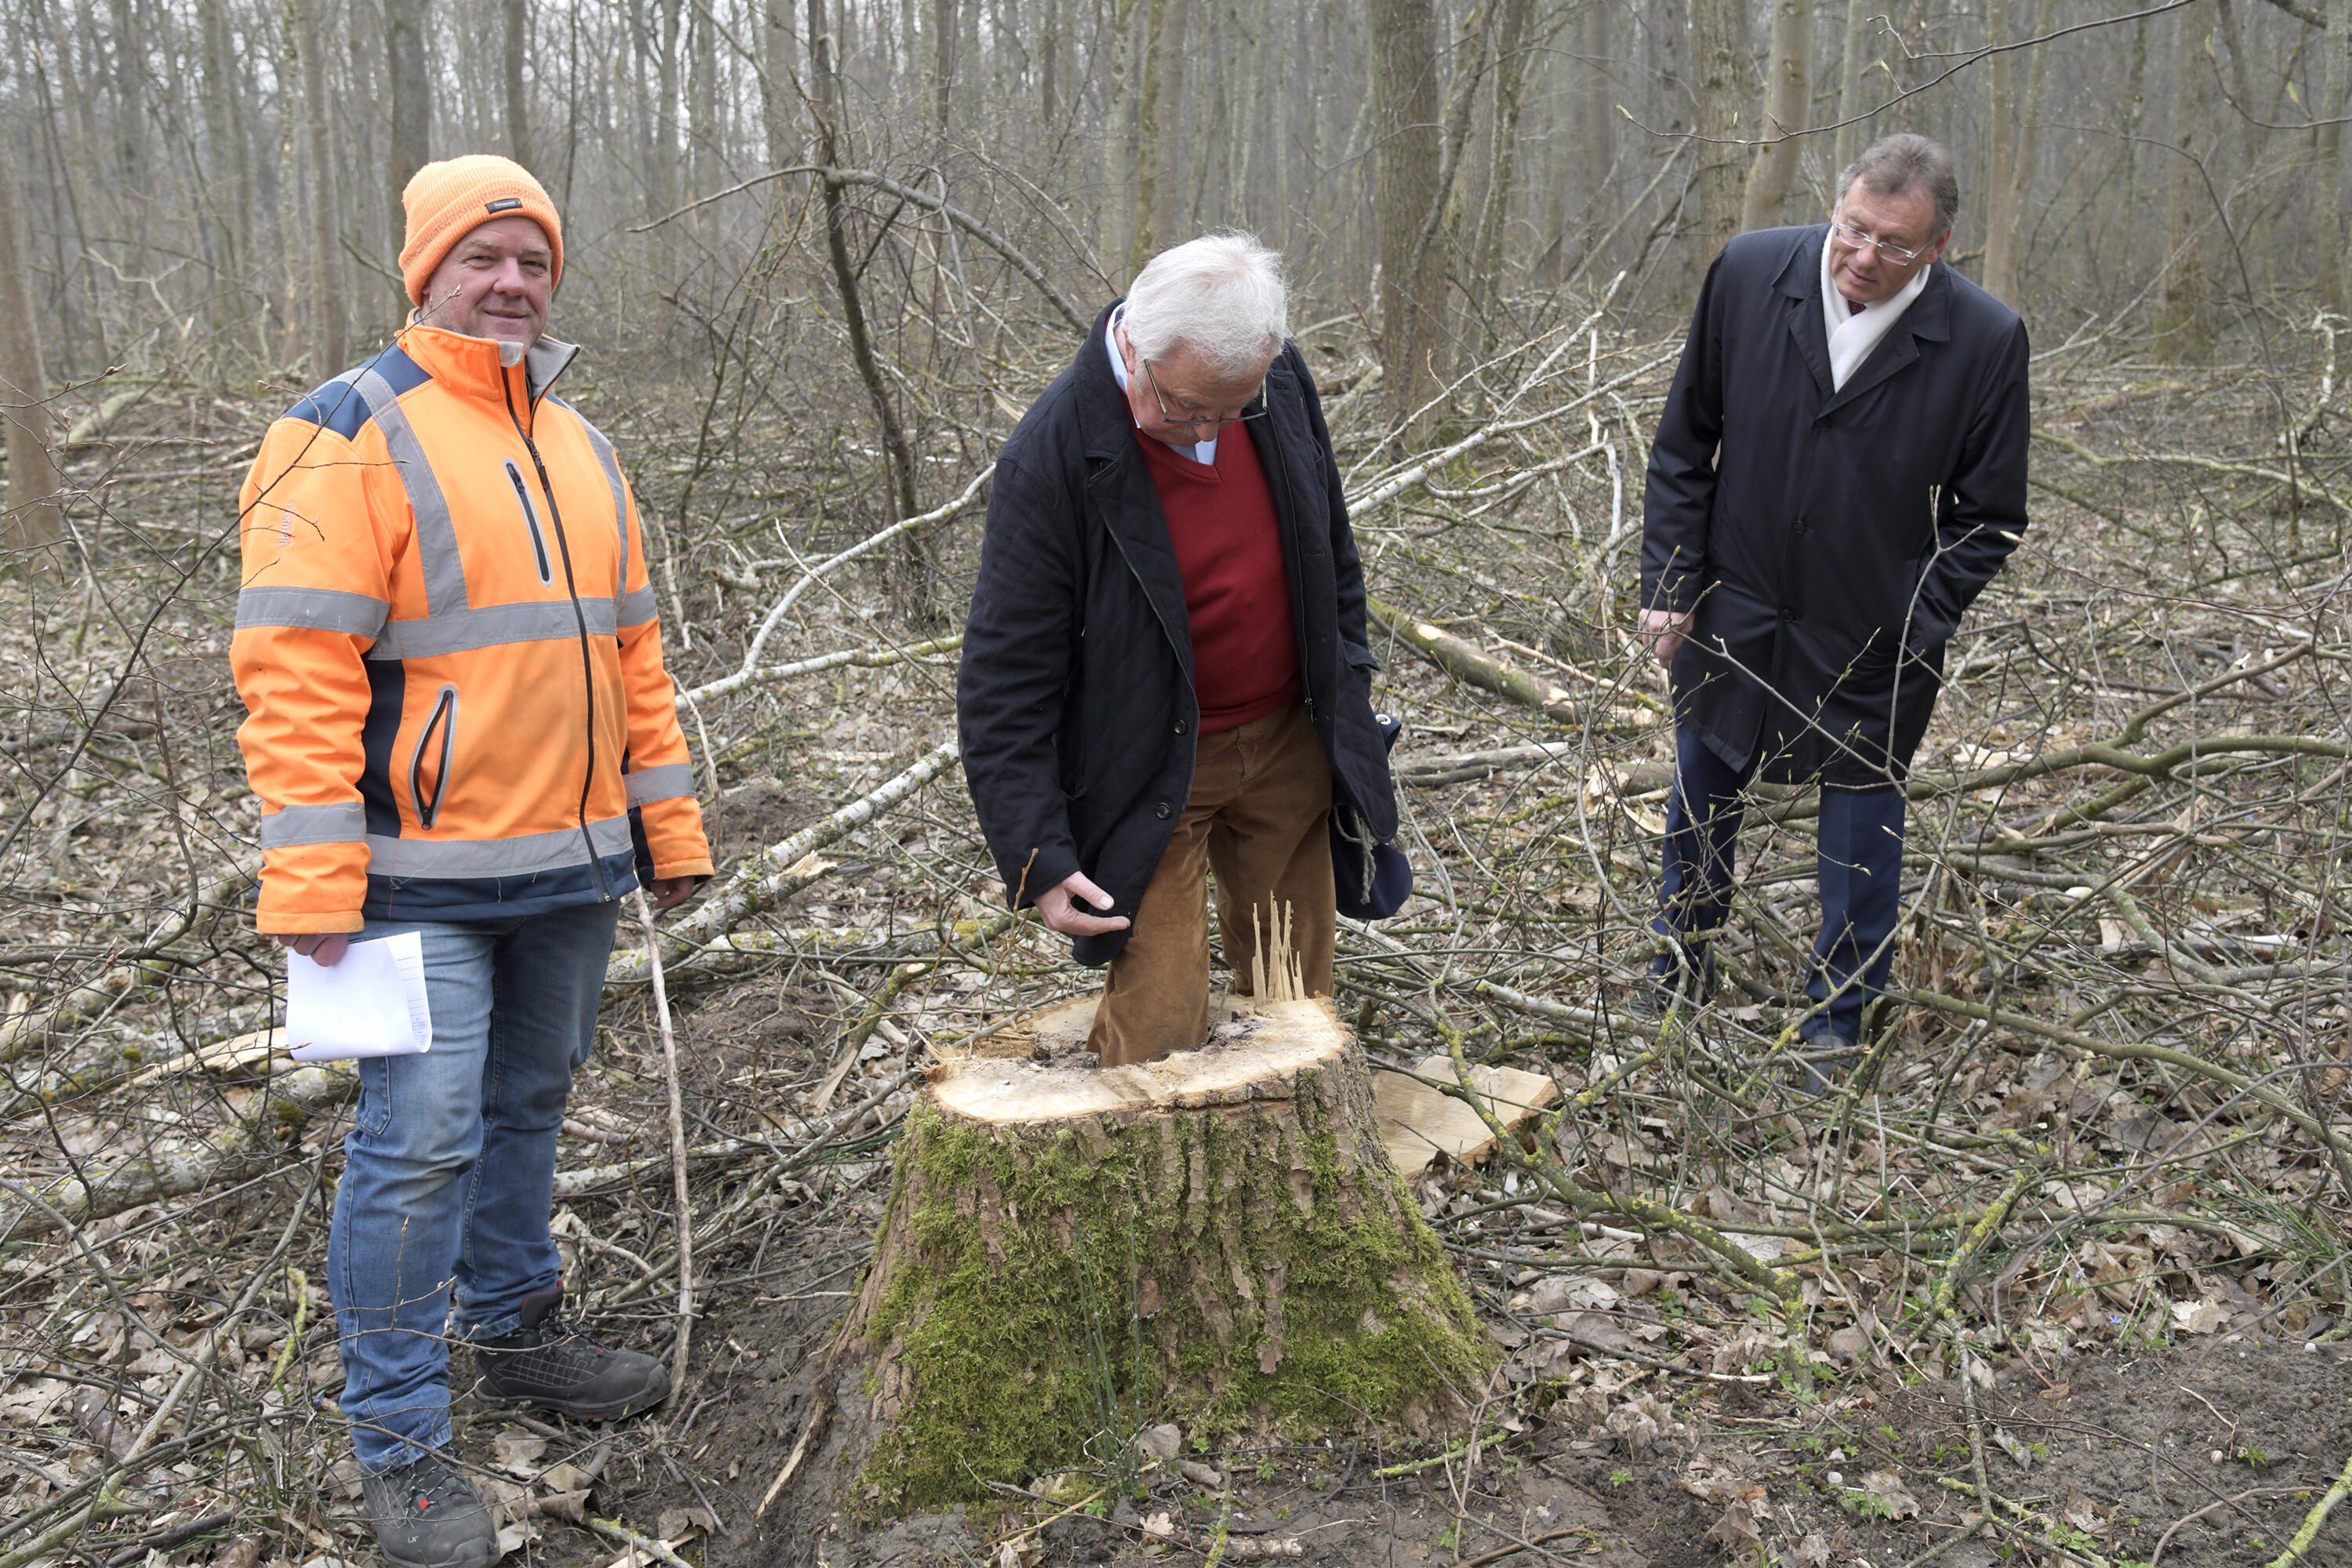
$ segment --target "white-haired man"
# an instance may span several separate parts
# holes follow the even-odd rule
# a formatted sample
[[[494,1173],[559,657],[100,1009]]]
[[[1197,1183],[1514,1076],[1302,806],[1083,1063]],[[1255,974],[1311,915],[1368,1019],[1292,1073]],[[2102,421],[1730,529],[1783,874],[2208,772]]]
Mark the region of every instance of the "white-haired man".
[[[963,763],[980,820],[1014,908],[1033,904],[1085,963],[1110,966],[1088,1045],[1104,1067],[1150,1060],[1202,1044],[1208,1026],[1207,873],[1213,868],[1224,954],[1238,990],[1248,991],[1260,929],[1286,919],[1309,994],[1329,994],[1335,928],[1334,833],[1369,847],[1392,838],[1397,819],[1381,729],[1371,710],[1363,579],[1318,395],[1303,357],[1287,340],[1286,288],[1277,257],[1246,235],[1211,235],[1161,252],[1103,314],[1075,360],[1031,407],[1000,453],[958,685]]]

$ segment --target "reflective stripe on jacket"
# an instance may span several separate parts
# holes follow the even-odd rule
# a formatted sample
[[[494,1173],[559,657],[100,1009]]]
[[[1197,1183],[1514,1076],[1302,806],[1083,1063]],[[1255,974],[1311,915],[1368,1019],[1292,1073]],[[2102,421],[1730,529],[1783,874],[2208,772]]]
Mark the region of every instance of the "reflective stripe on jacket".
[[[263,932],[356,931],[365,918],[461,921],[523,915],[625,895],[640,879],[710,874],[712,868],[663,655],[635,507],[608,441],[548,388],[579,350],[543,337],[518,366],[501,366],[498,342],[413,325],[374,358],[310,394],[269,429],[240,494],[243,572],[231,665],[248,714],[238,739],[263,814]]]

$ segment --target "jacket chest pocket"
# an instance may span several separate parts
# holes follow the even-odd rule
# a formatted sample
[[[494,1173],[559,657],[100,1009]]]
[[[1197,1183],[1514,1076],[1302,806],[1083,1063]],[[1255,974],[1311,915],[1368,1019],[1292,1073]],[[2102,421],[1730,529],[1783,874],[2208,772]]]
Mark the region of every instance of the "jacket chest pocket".
[[[458,717],[458,693],[454,685],[443,685],[418,738],[408,767],[408,787],[419,826],[432,828],[446,798],[454,755],[455,731]]]
[[[552,562],[547,539],[530,494],[530,488],[517,463],[510,458],[503,462],[504,471],[519,503],[532,551],[538,578],[542,585],[551,585],[553,579]]]

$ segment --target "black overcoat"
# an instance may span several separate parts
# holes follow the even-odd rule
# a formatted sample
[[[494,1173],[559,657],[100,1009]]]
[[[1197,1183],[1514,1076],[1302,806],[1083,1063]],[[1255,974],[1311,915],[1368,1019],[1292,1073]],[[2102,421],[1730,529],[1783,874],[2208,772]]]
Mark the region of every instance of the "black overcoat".
[[[1760,749],[1767,778],[1863,789],[1905,778],[1938,692],[1944,646],[1968,606],[2003,563],[2025,528],[2029,427],[2027,332],[2016,313],[1946,265],[1936,264],[1922,292],[1845,383],[1833,393],[1821,290],[1825,225],[1759,231],[1733,238],[1710,268],[1653,447],[1646,483],[1642,588],[1644,606],[1696,612],[1694,629],[1671,670],[1678,716],[1727,763],[1742,768]]]
[[[1016,909],[1082,868],[1131,921],[1192,791],[1198,713],[1184,589],[1163,510],[1103,344],[1108,308],[1073,362],[1027,411],[999,454],[957,686],[962,764],[982,831]],[[1385,747],[1371,710],[1364,581],[1318,394],[1297,345],[1285,344],[1266,375],[1267,417],[1244,423],[1272,489],[1288,574],[1305,696],[1333,773],[1336,804],[1357,810],[1376,840],[1392,839],[1398,822]],[[1127,931],[1073,939],[1079,962],[1104,964],[1125,945]]]

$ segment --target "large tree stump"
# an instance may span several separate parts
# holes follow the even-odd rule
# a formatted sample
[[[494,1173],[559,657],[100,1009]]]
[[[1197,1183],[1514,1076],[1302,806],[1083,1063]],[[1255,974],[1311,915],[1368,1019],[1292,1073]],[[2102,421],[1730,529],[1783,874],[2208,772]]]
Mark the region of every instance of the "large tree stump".
[[[1289,1442],[1370,1428],[1423,1434],[1465,1419],[1495,1358],[1442,1247],[1396,1176],[1382,1144],[1364,1061],[1324,1001],[1259,1003],[1218,1026],[1205,1047],[1146,1065],[1098,1069],[1082,1049],[1093,1003],[1070,1004],[1000,1032],[983,1047],[1003,1054],[961,1058],[936,1069],[898,1143],[891,1195],[876,1251],[836,1341],[843,1402],[865,1401],[869,1447],[858,1491],[861,1506],[887,1513],[981,1496],[987,1481],[1021,1483],[1044,1471],[1106,1464],[1141,1426],[1172,1419],[1211,1437],[1247,1432]]]

